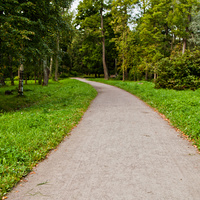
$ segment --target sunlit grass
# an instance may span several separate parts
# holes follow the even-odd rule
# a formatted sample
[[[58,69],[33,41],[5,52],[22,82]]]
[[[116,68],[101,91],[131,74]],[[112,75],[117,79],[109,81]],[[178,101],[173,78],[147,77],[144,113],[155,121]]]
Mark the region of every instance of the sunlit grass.
[[[144,82],[136,82],[130,81],[122,82],[124,81],[111,80],[107,81],[103,79],[90,79],[97,81],[105,83],[116,86],[125,90],[137,96],[144,101],[154,108],[156,108],[159,112],[163,114],[170,120],[171,124],[179,129],[184,133],[194,140],[195,143],[200,150],[200,89],[194,91],[188,90],[176,91],[178,90],[156,89],[154,87],[154,83],[148,82],[142,81]]]
[[[0,104],[1,108],[0,119],[0,198],[7,192],[24,176],[28,173],[37,162],[44,158],[50,150],[56,147],[71,130],[76,125],[94,97],[96,96],[96,91],[89,85],[75,80],[67,79],[58,82],[60,83],[52,82],[51,81],[48,87],[44,87],[30,83],[24,87],[24,97],[17,97],[17,91],[12,95],[8,96],[4,95],[4,90],[11,90],[17,86],[11,87],[11,86],[0,88]]]

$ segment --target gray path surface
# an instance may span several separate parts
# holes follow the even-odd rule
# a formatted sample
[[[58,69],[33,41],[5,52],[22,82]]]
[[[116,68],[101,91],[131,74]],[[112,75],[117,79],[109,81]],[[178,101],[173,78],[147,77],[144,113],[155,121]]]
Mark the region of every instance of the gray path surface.
[[[181,200],[200,199],[200,156],[192,145],[187,141],[180,137],[178,133],[152,109],[132,95],[120,89],[99,83],[88,82],[97,89],[98,93],[97,98],[92,103],[79,125],[72,131],[72,135],[64,140],[59,147],[57,151],[53,151],[49,157],[38,165],[34,170],[35,172],[26,177],[26,181],[21,183],[8,195],[8,199],[17,200],[142,200]]]

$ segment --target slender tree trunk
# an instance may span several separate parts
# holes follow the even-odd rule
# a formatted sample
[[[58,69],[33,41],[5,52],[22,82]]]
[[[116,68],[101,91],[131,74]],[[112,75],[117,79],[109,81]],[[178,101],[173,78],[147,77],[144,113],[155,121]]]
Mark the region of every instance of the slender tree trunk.
[[[186,49],[187,39],[185,38],[184,37],[183,42],[182,54],[184,54]]]
[[[172,35],[171,48],[171,52],[173,49],[173,45],[175,41],[175,35],[173,33]]]
[[[13,56],[9,55],[9,59],[10,71],[10,75],[11,85],[14,86],[14,79],[13,74],[12,61],[12,57]]]
[[[115,76],[117,76],[117,58],[115,58]]]
[[[49,79],[52,75],[52,71],[53,61],[53,57],[51,55],[50,61],[50,65],[49,69],[50,69],[49,75]]]
[[[43,64],[41,60],[39,62],[38,78],[38,84],[41,85],[42,85],[42,74]]]
[[[58,56],[59,58],[59,34],[57,34],[56,46],[56,50],[55,63],[55,81],[58,81],[58,72],[59,60]]]
[[[103,17],[103,12],[102,14],[103,10],[103,5],[100,11],[101,17],[101,25],[102,39],[102,59],[103,63],[104,75],[105,80],[108,80],[109,79],[108,74],[108,70],[106,65],[105,54],[105,39],[104,32]]]
[[[146,68],[145,75],[145,81],[149,80],[148,79],[148,70]]]
[[[48,85],[49,75],[50,70],[49,69],[47,65],[47,60],[46,56],[43,60],[43,85],[46,86]]]
[[[184,54],[186,49],[187,43],[187,38],[185,38],[187,37],[183,38],[183,45],[182,54]],[[188,20],[186,28],[186,33],[189,33],[189,24],[191,21],[191,14],[188,15]],[[191,7],[189,10],[189,13],[191,13]]]
[[[122,71],[123,69],[123,77],[122,81],[125,81],[125,70],[124,57],[124,53],[123,55],[123,64],[122,69],[123,67]]]
[[[25,73],[25,85],[27,85],[27,73]]]
[[[0,80],[0,85],[3,86],[5,85],[5,82],[4,75],[5,74],[1,75]]]
[[[157,75],[155,71],[154,73],[154,83],[156,81],[157,77]]]
[[[21,64],[18,71],[19,75],[19,82],[18,95],[22,96],[23,94],[23,77],[24,67],[22,62],[21,60]]]
[[[35,85],[37,81],[35,80],[37,80],[36,77],[36,66],[34,69],[34,77]]]

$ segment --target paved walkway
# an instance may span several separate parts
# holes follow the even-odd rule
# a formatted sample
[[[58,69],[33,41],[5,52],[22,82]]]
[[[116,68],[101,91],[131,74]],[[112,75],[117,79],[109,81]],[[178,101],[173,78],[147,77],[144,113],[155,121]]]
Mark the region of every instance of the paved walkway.
[[[17,200],[185,200],[200,200],[200,156],[194,147],[187,141],[181,138],[177,132],[152,109],[132,95],[120,89],[111,86],[93,82],[87,82],[97,89],[98,95],[91,105],[78,126],[72,131],[72,135],[63,142],[59,147],[57,151],[53,151],[49,157],[34,169],[35,173],[30,174],[26,179],[26,182],[21,183],[8,195],[8,199]]]

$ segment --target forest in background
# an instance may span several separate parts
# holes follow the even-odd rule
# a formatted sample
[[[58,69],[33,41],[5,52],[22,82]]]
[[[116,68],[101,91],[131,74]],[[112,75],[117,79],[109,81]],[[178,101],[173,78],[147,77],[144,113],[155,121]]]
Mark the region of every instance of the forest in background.
[[[69,9],[73,1],[71,0],[40,0],[36,1],[18,0],[1,0],[0,5],[0,84],[3,85],[8,78],[13,86],[15,80],[25,78],[25,84],[28,79],[33,79],[37,83],[44,85],[48,85],[48,79],[51,78],[57,81],[60,76],[62,78],[70,76],[90,75],[93,74],[97,77],[103,74],[105,79],[112,77],[123,80],[154,80],[156,88],[189,89],[197,89],[200,85],[200,21],[199,0],[85,0],[81,1],[78,6],[76,16]]]

